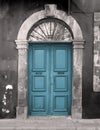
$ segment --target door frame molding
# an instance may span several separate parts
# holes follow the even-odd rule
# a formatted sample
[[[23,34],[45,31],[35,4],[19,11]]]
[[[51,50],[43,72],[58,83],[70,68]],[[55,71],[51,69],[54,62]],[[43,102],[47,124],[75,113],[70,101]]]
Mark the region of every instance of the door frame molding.
[[[51,17],[53,17],[61,20],[65,22],[71,29],[73,33],[74,37],[74,39],[72,39],[73,49],[73,58],[72,63],[73,61],[72,69],[73,67],[72,82],[72,107],[71,114],[72,118],[76,118],[78,119],[82,118],[82,76],[83,58],[84,42],[82,31],[78,23],[72,16],[68,16],[64,11],[58,10],[56,5],[52,4],[47,4],[46,6],[45,4],[45,9],[34,13],[26,19],[20,28],[18,33],[17,40],[15,40],[17,46],[18,52],[18,96],[17,101],[16,114],[17,118],[22,119],[23,119],[27,118],[28,114],[28,101],[27,97],[28,89],[28,75],[27,71],[28,59],[27,60],[28,54],[28,47],[29,41],[27,40],[27,36],[29,32],[29,31],[35,23],[44,18]]]

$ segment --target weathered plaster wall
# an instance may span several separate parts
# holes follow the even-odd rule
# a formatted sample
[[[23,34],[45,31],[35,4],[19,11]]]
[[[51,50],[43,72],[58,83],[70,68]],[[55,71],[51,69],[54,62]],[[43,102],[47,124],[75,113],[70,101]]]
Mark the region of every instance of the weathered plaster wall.
[[[0,9],[1,9],[0,16],[0,116],[1,118],[8,117],[15,117],[16,112],[17,96],[17,61],[18,57],[17,56],[17,52],[15,43],[15,39],[17,39],[17,37],[18,31],[25,18],[25,13],[21,4],[20,6],[16,4],[12,5],[14,6],[9,6],[8,4],[4,4]],[[7,89],[8,84],[9,85],[13,87],[11,89]]]
[[[82,100],[83,104],[83,118],[100,118],[100,92],[94,92],[93,89],[93,57],[94,59],[93,55],[94,51],[93,53],[94,44],[93,46],[94,38],[94,18],[93,13],[96,11],[100,12],[100,1],[98,0],[72,0],[71,8],[71,12],[73,12],[76,17],[78,17],[79,24],[80,24],[83,31],[84,37],[85,41],[86,40],[84,52],[84,58],[83,75],[83,92],[82,90],[83,98]]]
[[[43,9],[44,8],[39,5],[41,4],[35,5],[34,2],[32,7],[32,5],[28,3],[28,5],[23,1],[19,2],[15,2],[9,3],[8,2],[2,3],[0,5],[0,118],[4,118],[15,117],[16,115],[17,96],[18,78],[18,68],[17,70],[18,64],[18,53],[16,47],[15,41],[17,38],[18,32],[20,27],[26,18],[36,11]],[[37,7],[38,9],[38,10],[36,9]],[[7,87],[10,86],[10,88]],[[27,5],[27,9],[26,6]]]
[[[43,9],[43,3],[47,3],[43,1],[40,4],[40,1],[35,2],[29,1],[31,2],[25,2],[25,0],[24,0],[20,2],[12,2],[14,3],[8,5],[7,3],[3,4],[2,8],[0,8],[0,117],[15,117],[16,113],[17,95],[17,69],[18,57],[16,48],[15,41],[17,38],[18,31],[20,27],[26,18],[36,11]],[[83,80],[83,118],[95,118],[99,117],[100,119],[100,103],[99,99],[100,97],[100,93],[97,93],[93,92],[93,75],[92,77],[93,71],[93,14],[92,12],[95,7],[93,6],[97,4],[94,4],[90,0],[88,2],[87,4],[87,0],[84,0],[83,4],[81,0],[73,0],[72,4],[71,5],[71,15],[77,20],[81,27],[83,32],[84,38],[86,41],[85,46],[84,53]],[[58,8],[66,10],[65,7],[63,9],[63,5],[60,6],[60,3]],[[11,89],[7,89],[8,85],[12,85],[9,88]],[[98,10],[100,6],[97,5]],[[7,102],[6,104],[3,102]]]
[[[93,70],[94,72],[93,79],[93,90],[96,92],[100,92],[100,13],[96,12],[95,14],[94,12],[94,63],[93,68],[94,66]]]
[[[14,117],[15,115],[16,102],[17,94],[17,53],[14,41],[15,37],[16,39],[17,33],[17,25],[18,27],[17,23],[20,18],[16,17],[16,16],[13,11],[10,11],[9,6],[6,5],[2,10],[0,13],[0,116],[1,118],[6,117]],[[8,89],[6,90],[7,85],[11,85],[12,87],[12,89]],[[5,9],[7,10],[4,10]]]
[[[100,11],[100,1],[98,0],[71,0],[73,4],[71,4],[71,10],[75,11],[76,12],[87,12],[88,13],[93,12],[97,11],[95,12]]]
[[[93,51],[92,53],[93,49],[93,14],[91,13],[75,13],[73,12],[72,14],[78,22],[80,25],[83,32],[83,34],[85,41],[84,51],[83,58],[83,86],[82,90],[83,89],[82,93],[83,97],[82,95],[83,109],[83,118],[88,118],[89,116],[94,116],[93,111],[91,107],[94,101],[93,100],[91,96],[92,96],[92,90],[93,86],[92,81],[93,67],[92,69],[93,63]],[[89,114],[90,112],[90,115]]]

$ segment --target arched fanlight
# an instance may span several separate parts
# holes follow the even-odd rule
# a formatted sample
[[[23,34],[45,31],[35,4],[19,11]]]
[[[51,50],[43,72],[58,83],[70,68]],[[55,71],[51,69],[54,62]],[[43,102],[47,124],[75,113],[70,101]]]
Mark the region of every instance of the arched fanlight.
[[[67,25],[62,21],[58,19],[52,18],[48,18],[41,20],[34,25],[29,32],[28,36],[28,40],[31,41],[66,41],[71,40],[73,39],[73,35],[71,31],[71,30],[68,25]]]

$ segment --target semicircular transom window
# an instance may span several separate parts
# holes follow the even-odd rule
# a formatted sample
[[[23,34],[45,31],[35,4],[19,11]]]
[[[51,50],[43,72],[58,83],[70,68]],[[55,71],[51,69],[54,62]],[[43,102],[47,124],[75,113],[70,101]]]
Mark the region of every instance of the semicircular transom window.
[[[42,20],[41,20],[34,25],[29,32],[28,36],[28,40],[31,41],[69,41],[73,39],[73,35],[71,30],[69,26],[64,22],[58,19],[52,18],[47,18]]]

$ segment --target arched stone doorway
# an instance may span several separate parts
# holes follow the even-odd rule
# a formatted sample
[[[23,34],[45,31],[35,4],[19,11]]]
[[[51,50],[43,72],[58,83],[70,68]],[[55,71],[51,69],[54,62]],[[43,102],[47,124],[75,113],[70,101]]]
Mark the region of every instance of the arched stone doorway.
[[[82,118],[82,73],[83,59],[83,55],[84,41],[81,29],[77,22],[76,21],[72,16],[67,16],[67,14],[66,13],[62,11],[57,9],[56,5],[45,5],[45,9],[33,14],[28,18],[25,21],[22,25],[19,31],[18,36],[16,41],[18,52],[18,96],[17,113],[17,117],[20,118],[26,118],[28,114],[27,103],[27,98],[28,86],[27,81],[28,77],[27,70],[27,53],[29,42],[28,35],[34,24],[43,19],[52,17],[60,20],[67,24],[70,29],[71,29],[73,34],[73,38],[71,39],[70,39],[73,44],[73,65],[72,84],[72,105],[71,110],[72,108],[71,114],[73,118]]]

